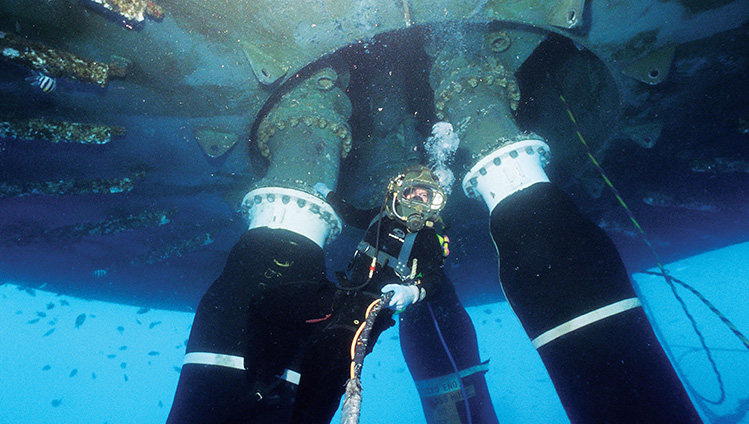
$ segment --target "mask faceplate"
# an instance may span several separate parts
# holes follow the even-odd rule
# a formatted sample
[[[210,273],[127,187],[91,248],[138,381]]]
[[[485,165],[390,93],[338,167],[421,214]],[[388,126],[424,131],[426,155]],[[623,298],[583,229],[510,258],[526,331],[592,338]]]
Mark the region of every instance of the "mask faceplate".
[[[388,201],[386,205],[388,216],[399,219],[405,222],[411,231],[417,231],[424,227],[428,221],[436,221],[440,212],[444,208],[446,199],[445,193],[440,185],[436,176],[426,167],[419,165],[407,168],[404,172],[393,179],[389,185]]]

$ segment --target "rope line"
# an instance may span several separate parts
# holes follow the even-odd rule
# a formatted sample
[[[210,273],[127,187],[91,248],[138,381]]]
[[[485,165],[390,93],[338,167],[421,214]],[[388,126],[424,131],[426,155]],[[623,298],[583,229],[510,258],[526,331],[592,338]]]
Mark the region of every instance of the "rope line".
[[[697,393],[700,398],[709,403],[717,405],[725,402],[726,396],[724,383],[710,350],[707,346],[704,337],[693,316],[689,311],[684,301],[677,292],[675,282],[691,292],[717,316],[733,333],[743,344],[749,350],[749,341],[733,323],[706,298],[692,286],[671,276],[668,270],[663,266],[659,255],[624,200],[594,156],[583,135],[569,104],[561,93],[557,90],[560,98],[570,119],[574,126],[576,134],[583,145],[587,155],[598,171],[606,184],[623,208],[630,220],[638,230],[642,239],[646,244],[653,255],[660,273],[645,272],[649,274],[663,276],[688,319],[697,336],[718,381],[720,392],[720,398],[716,401],[708,399]]]
[[[427,301],[427,306],[436,329],[438,336],[445,351],[456,375],[464,402],[468,424],[472,424],[472,416],[467,393],[465,387],[465,385],[460,374],[460,371],[451,353],[443,336],[431,304]]]
[[[650,274],[663,276],[669,285],[673,287],[673,283],[676,282],[686,288],[694,294],[735,334],[746,348],[749,349],[749,339],[721,312],[707,299],[698,291],[693,287],[684,282],[670,276],[669,272],[662,264],[660,258],[653,245],[649,240],[645,232],[640,225],[618,191],[611,182],[594,156],[583,136],[580,128],[574,116],[568,103],[562,94],[558,95],[565,108],[575,128],[576,133],[585,148],[587,154],[599,172],[610,189],[623,207],[631,221],[638,230],[642,238],[649,248],[656,260],[656,265],[661,272]],[[687,314],[686,306],[681,304]]]

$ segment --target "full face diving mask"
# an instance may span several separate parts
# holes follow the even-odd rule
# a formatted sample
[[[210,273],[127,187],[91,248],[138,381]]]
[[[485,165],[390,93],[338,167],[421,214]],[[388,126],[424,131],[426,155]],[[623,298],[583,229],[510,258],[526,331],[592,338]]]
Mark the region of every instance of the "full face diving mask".
[[[408,168],[401,174],[392,179],[388,187],[388,197],[386,207],[386,211],[389,217],[404,221],[410,231],[419,231],[425,226],[432,226],[437,219],[446,202],[445,192],[440,185],[436,176],[427,168],[421,165],[416,165]]]

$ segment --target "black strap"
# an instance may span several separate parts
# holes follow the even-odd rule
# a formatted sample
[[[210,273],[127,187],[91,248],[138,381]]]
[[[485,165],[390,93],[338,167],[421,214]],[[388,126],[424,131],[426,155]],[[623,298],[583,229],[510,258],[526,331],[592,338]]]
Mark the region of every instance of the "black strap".
[[[390,266],[400,278],[407,278],[410,274],[411,270],[408,264],[408,260],[411,254],[417,234],[409,232],[405,237],[397,258],[382,251],[377,252],[377,263],[382,266]],[[359,252],[371,258],[375,255],[375,248],[365,241],[361,241],[357,248]]]
[[[394,267],[397,274],[402,278],[408,278],[411,272],[408,262],[417,234],[416,232],[409,232],[406,236],[400,251],[396,267]]]

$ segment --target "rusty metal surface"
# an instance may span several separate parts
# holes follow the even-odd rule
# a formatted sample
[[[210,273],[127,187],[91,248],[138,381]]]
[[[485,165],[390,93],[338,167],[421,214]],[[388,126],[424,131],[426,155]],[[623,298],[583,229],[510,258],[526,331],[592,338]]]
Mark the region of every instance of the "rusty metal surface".
[[[165,232],[187,219],[203,218],[200,229],[191,227],[184,234],[212,233],[211,260],[219,268],[236,233],[244,227],[235,210],[248,188],[266,175],[272,146],[265,142],[281,143],[282,134],[306,124],[302,119],[260,123],[293,80],[320,59],[353,49],[377,58],[377,49],[402,47],[404,42],[437,31],[451,31],[463,25],[491,29],[490,47],[499,54],[506,72],[516,76],[519,92],[511,90],[509,108],[524,129],[532,129],[550,140],[554,164],[563,164],[561,174],[596,197],[601,191],[600,177],[591,173],[554,90],[564,93],[595,153],[606,163],[628,155],[641,163],[660,146],[665,134],[677,154],[657,152],[664,161],[705,159],[701,149],[747,116],[742,110],[723,118],[721,108],[710,108],[702,104],[741,105],[746,95],[729,91],[721,76],[739,81],[746,72],[748,9],[745,1],[569,0],[504,1],[500,0],[361,0],[291,1],[165,0],[153,5],[149,1],[29,0],[0,0],[0,30],[18,45],[42,45],[59,53],[64,67],[52,68],[0,54],[0,121],[18,123],[42,118],[52,122],[90,122],[105,128],[127,128],[127,135],[102,145],[27,143],[24,135],[6,134],[0,141],[0,182],[16,188],[26,181],[98,180],[138,174],[138,183],[125,201],[88,197],[73,201],[59,198],[61,213],[44,217],[38,225],[60,228],[80,222],[102,222],[113,209],[141,212],[155,203],[184,212],[156,231]],[[359,132],[352,121],[350,131],[338,122],[318,130],[337,135],[343,142],[342,162],[379,182],[397,161],[379,159],[417,132],[416,123],[401,127],[396,116],[376,124],[393,132]],[[45,94],[23,81],[31,70],[43,70],[57,79],[57,90]],[[98,77],[79,78],[67,70],[79,59],[99,64]],[[133,18],[103,10],[103,4],[128,4],[138,9]],[[30,195],[10,199],[18,210],[41,208]],[[377,119],[377,109],[366,110],[360,97],[351,119],[367,114]],[[214,268],[206,266],[189,279],[208,281]],[[144,251],[151,241],[163,238],[145,236],[131,249]],[[396,59],[411,61],[411,50],[394,51]],[[563,59],[544,61],[541,56],[558,54],[560,49],[565,51]],[[467,75],[460,87],[472,87],[474,75]],[[6,218],[26,222],[21,212]],[[384,144],[367,143],[372,134]],[[686,128],[675,122],[701,122]],[[26,250],[7,255],[27,256]],[[405,161],[407,149],[397,159]]]
[[[344,1],[327,2],[271,1],[236,2],[227,0],[163,2],[164,21],[147,21],[141,30],[129,30],[77,2],[45,2],[39,0],[24,3],[32,7],[21,7],[10,1],[0,2],[5,32],[16,25],[24,37],[72,51],[94,50],[102,63],[114,55],[130,58],[137,69],[123,83],[124,89],[116,94],[123,100],[114,105],[106,100],[66,105],[95,115],[128,111],[187,116],[240,114],[251,119],[255,116],[280,81],[290,78],[303,67],[347,45],[365,43],[379,34],[455,22],[507,22],[515,33],[546,31],[559,33],[591,51],[607,65],[616,79],[624,102],[637,107],[641,80],[651,85],[661,83],[668,73],[669,55],[658,56],[658,52],[740,26],[748,20],[749,14],[741,2],[714,2],[698,9],[687,2],[620,1],[588,2],[567,0],[518,2],[504,1]],[[213,84],[193,84],[192,80],[206,74],[213,75]],[[191,39],[191,47],[175,42],[179,38]],[[144,88],[150,100],[137,102]],[[661,60],[648,69],[654,54]],[[164,93],[172,97],[168,103],[163,100]],[[133,83],[141,90],[132,90]]]

